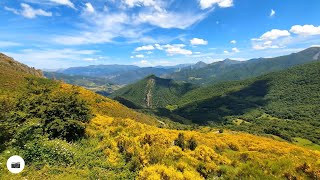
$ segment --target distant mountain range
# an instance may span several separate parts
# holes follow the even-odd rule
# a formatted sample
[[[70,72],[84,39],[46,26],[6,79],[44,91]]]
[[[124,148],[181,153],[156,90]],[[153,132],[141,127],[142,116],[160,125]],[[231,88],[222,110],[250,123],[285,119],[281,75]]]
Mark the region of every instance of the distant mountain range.
[[[246,61],[236,61],[228,59],[219,62],[215,62],[209,65],[205,65],[201,68],[185,68],[180,71],[169,74],[162,76],[165,78],[173,79],[177,81],[181,81],[198,84],[205,84],[216,83],[226,81],[236,80],[240,80],[252,77],[256,77],[260,75],[281,70],[286,69],[295,65],[302,64],[313,61],[317,61],[320,60],[320,47],[312,47],[300,52],[291,54],[289,55],[272,58],[265,58],[253,59]]]
[[[108,80],[111,83],[122,85],[125,84],[129,84],[137,81],[143,79],[143,78],[152,74],[159,76],[172,73],[178,69],[180,68],[180,66],[170,67],[172,68],[166,67],[141,67],[129,65],[93,65],[95,66],[79,67],[74,67],[58,71],[60,73],[70,75],[78,75],[83,76],[103,78]],[[183,65],[181,65],[181,67],[186,67]]]
[[[201,61],[195,64],[184,64],[173,66],[140,67],[131,65],[93,65],[85,67],[73,67],[56,71],[56,72],[68,75],[76,76],[96,77],[105,79],[110,83],[121,85],[131,84],[140,80],[150,75],[155,75],[159,77],[201,85],[207,85],[205,84],[224,82],[224,81],[241,80],[281,70],[286,69],[295,65],[307,63],[308,62],[320,60],[320,47],[312,47],[300,52],[273,58],[263,58],[253,59],[246,61],[239,61],[228,59],[221,61],[207,64]]]

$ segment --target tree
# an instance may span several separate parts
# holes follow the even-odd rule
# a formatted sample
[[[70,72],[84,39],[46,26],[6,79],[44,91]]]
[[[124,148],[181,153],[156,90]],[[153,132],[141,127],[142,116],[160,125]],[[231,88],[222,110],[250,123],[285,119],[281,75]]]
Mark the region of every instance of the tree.
[[[174,145],[179,146],[183,151],[185,148],[185,141],[184,134],[183,133],[179,133],[178,138],[174,140]]]
[[[192,138],[188,140],[188,148],[193,151],[194,150],[195,150],[198,144],[197,143],[196,139],[193,137]]]

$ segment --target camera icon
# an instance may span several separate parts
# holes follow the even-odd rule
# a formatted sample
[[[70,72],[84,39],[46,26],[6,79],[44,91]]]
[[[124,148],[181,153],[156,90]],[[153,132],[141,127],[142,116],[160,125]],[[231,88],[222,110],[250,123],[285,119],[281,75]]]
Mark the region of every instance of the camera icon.
[[[20,156],[14,155],[16,156],[11,156],[7,161],[7,167],[10,172],[15,174],[19,173],[23,170],[25,166],[25,162],[24,162],[23,158],[20,157]]]
[[[20,162],[12,162],[11,164],[11,168],[20,168]]]

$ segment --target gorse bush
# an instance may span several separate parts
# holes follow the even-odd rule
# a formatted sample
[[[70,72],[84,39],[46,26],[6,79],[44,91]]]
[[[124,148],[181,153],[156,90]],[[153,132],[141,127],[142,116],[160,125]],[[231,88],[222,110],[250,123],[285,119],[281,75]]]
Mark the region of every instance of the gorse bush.
[[[0,127],[1,133],[0,138],[1,144],[0,148],[4,148],[9,141],[12,140],[11,144],[21,147],[22,146],[29,141],[37,140],[40,137],[47,137],[51,139],[59,138],[69,141],[74,141],[84,136],[85,130],[85,123],[92,117],[92,113],[87,103],[80,95],[78,87],[72,87],[71,90],[67,90],[60,88],[61,84],[47,79],[37,78],[26,78],[27,83],[25,88],[21,89],[22,93],[14,99],[6,98],[0,98],[0,102],[1,106],[0,111]]]
[[[64,91],[59,88],[59,84],[47,79],[33,78],[29,78],[26,93],[23,94],[18,100],[15,111],[18,112],[12,117],[15,117],[15,121],[25,122],[26,123],[33,118],[38,118],[44,133],[51,139],[57,138],[64,139],[68,141],[73,141],[78,139],[83,136],[85,127],[83,123],[87,122],[92,116],[89,107],[84,100],[79,97],[79,90],[77,87],[73,87],[72,91]]]

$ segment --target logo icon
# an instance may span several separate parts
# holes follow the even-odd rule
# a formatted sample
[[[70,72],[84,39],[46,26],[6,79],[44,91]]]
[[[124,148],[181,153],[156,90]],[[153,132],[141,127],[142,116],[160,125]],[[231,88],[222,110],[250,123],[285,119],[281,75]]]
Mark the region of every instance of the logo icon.
[[[16,156],[11,156],[7,161],[7,166],[8,170],[12,173],[19,173],[24,169],[25,163],[23,159],[19,156],[15,155]]]

